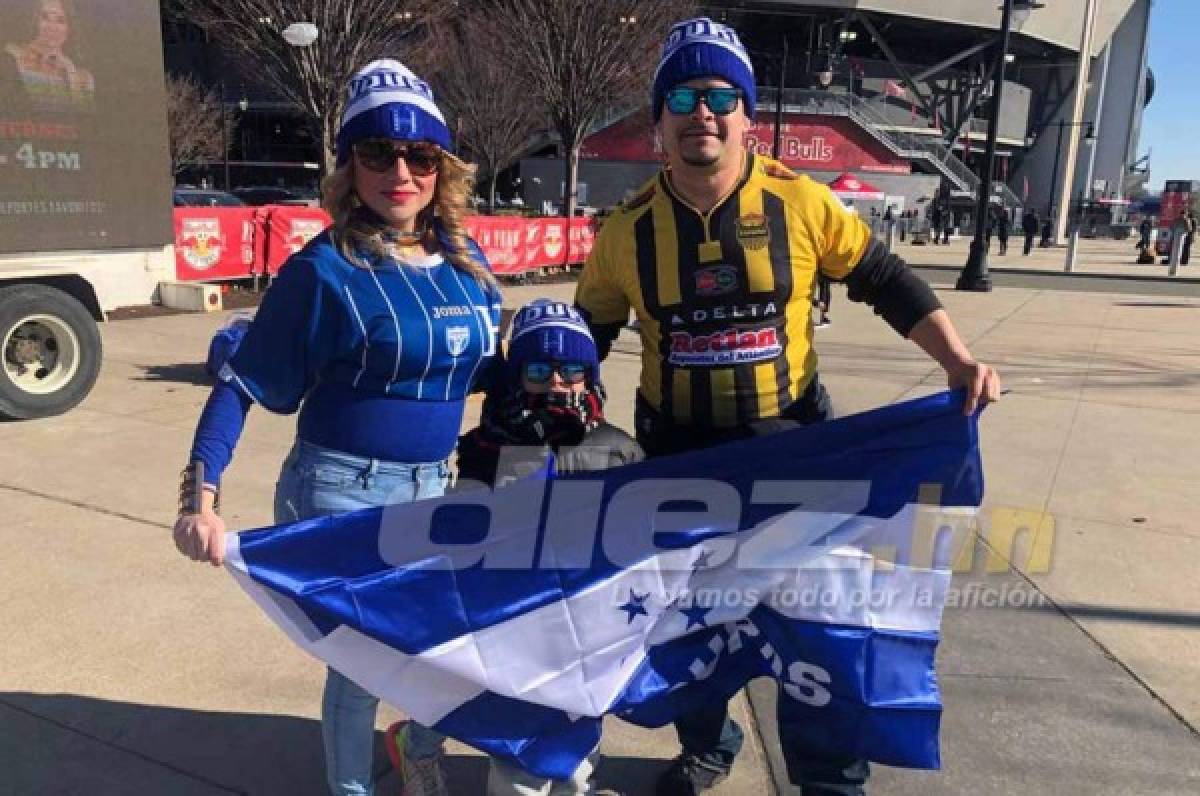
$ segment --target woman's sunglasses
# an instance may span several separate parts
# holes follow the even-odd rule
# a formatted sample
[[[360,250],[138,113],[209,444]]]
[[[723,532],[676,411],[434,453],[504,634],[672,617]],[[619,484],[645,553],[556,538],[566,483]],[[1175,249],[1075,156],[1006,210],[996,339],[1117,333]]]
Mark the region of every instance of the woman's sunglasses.
[[[553,374],[557,372],[565,383],[573,385],[583,383],[587,377],[588,366],[581,362],[565,362],[555,363],[534,361],[525,363],[523,370],[523,375],[525,379],[534,384],[544,384],[550,381]]]
[[[743,93],[741,89],[724,87],[701,89],[686,87],[675,87],[666,93],[666,106],[671,113],[679,115],[690,114],[694,112],[701,99],[713,114],[720,115],[728,115],[736,110]]]
[[[369,139],[354,144],[353,150],[358,161],[363,167],[374,172],[381,173],[393,170],[398,159],[403,159],[411,176],[428,176],[438,172],[442,158],[442,152],[437,146],[430,144],[398,144],[386,139]]]

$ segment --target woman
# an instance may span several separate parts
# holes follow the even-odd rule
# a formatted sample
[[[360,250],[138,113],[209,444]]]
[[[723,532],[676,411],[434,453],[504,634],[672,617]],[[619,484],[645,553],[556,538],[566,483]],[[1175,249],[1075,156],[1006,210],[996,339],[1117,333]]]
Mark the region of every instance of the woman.
[[[95,84],[93,74],[78,65],[63,52],[70,34],[68,7],[65,0],[41,0],[36,5],[34,38],[25,45],[10,44],[4,49],[12,57],[33,109],[48,111],[91,109],[94,100]]]
[[[276,522],[441,496],[449,473],[446,460],[455,445],[469,391],[480,387],[494,360],[501,297],[480,251],[467,237],[463,223],[472,170],[450,153],[450,134],[426,84],[396,60],[372,62],[351,80],[346,110],[337,139],[338,169],[323,183],[324,205],[334,219],[331,226],[285,264],[236,353],[223,368],[199,424],[181,500],[187,507],[175,526],[175,543],[186,556],[219,564],[224,556],[224,525],[214,511],[222,470],[228,464],[251,401],[281,414],[300,410],[296,443],[283,466],[276,492]],[[328,670],[322,709],[328,785],[336,794],[370,794],[373,732],[377,700],[335,671]],[[446,793],[440,765],[441,735],[409,722],[401,740],[405,794]]]
[[[644,456],[636,442],[624,431],[607,423],[603,414],[604,391],[600,380],[598,350],[584,320],[573,306],[540,298],[522,308],[513,317],[506,362],[484,405],[480,425],[459,440],[457,464],[459,489],[475,485],[501,486],[544,469],[548,455],[553,455],[555,472],[563,474],[594,472],[643,460]],[[569,780],[553,780],[536,776],[498,758],[490,761],[487,796],[572,796],[595,793],[589,781],[597,761],[594,751]]]

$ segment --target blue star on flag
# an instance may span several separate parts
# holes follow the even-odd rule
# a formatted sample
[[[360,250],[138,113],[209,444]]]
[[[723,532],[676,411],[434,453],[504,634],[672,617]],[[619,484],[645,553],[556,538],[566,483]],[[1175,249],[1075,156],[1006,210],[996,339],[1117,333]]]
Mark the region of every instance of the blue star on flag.
[[[638,615],[649,616],[645,606],[645,602],[648,598],[649,594],[638,595],[631,587],[629,599],[625,604],[619,606],[619,610],[627,612],[628,617],[627,624],[631,624]]]
[[[685,630],[689,630],[695,625],[703,627],[708,627],[705,617],[712,609],[699,604],[692,604],[691,606],[680,609],[682,614],[686,616],[688,620]]]

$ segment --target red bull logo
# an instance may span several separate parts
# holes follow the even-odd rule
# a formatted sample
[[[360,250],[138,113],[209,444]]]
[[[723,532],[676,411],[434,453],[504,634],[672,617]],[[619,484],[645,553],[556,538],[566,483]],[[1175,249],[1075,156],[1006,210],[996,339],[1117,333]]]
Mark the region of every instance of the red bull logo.
[[[220,261],[224,248],[224,242],[218,218],[201,218],[199,219],[183,219],[178,241],[185,261],[195,270],[207,270]]]

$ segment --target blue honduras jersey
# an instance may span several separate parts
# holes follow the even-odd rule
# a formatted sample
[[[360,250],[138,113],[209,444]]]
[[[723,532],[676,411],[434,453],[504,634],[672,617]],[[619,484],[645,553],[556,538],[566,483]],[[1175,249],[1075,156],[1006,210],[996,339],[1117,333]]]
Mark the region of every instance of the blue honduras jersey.
[[[386,260],[369,269],[357,267],[340,255],[327,230],[289,260],[266,294],[252,326],[222,375],[271,411],[291,414],[314,388],[368,400],[387,397],[442,404],[425,410],[455,410],[451,438],[457,433],[463,400],[489,370],[496,351],[501,304],[500,294],[463,273],[437,255],[415,265]],[[475,246],[476,259],[485,262]]]

